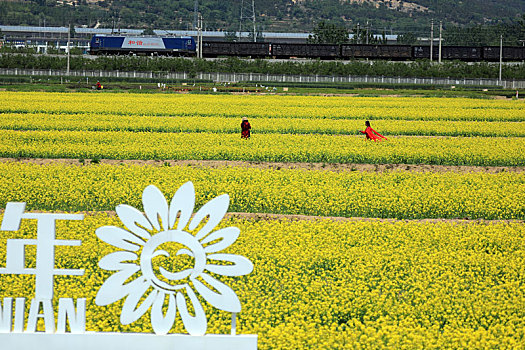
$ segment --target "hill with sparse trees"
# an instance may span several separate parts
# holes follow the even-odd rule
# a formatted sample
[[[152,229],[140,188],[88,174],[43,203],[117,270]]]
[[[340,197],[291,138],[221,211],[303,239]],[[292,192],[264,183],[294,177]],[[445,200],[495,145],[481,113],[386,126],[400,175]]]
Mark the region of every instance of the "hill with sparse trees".
[[[311,32],[319,22],[326,21],[342,26],[350,30],[358,25],[376,33],[421,35],[428,32],[431,19],[443,21],[445,28],[482,27],[515,23],[525,12],[525,1],[521,0],[416,0],[412,1],[384,0],[255,0],[256,24],[259,31],[303,32]],[[8,25],[61,26],[71,23],[78,26],[115,28],[174,29],[193,29],[195,0],[8,0],[1,0],[0,5],[0,24]],[[241,5],[244,1],[244,14],[250,16],[251,0],[217,1],[213,0],[198,0],[198,7],[203,16],[205,29],[229,32],[239,30]]]

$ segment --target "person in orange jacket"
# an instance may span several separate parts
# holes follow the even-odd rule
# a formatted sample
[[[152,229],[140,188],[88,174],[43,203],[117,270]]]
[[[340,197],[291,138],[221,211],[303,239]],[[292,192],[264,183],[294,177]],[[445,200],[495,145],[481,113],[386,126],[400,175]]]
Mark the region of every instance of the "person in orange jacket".
[[[365,125],[366,127],[365,131],[359,131],[362,133],[366,135],[366,139],[368,140],[372,140],[377,141],[382,139],[386,139],[384,140],[388,139],[382,135],[378,133],[373,129],[371,128],[370,123],[369,121],[365,121]]]

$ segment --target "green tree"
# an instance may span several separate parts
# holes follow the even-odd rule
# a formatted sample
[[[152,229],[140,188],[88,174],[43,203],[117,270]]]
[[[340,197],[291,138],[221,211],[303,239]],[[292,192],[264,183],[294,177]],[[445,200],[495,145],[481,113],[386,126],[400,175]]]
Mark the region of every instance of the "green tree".
[[[71,25],[70,23],[69,28],[70,37],[73,38],[75,37],[76,33],[74,26],[75,25]]]
[[[224,37],[225,41],[231,42],[235,42],[239,40],[238,39],[237,32],[233,30],[232,31],[228,31],[224,32]]]
[[[308,43],[323,44],[339,44],[348,42],[348,33],[347,29],[343,26],[331,23],[324,21],[320,21],[313,31],[313,35],[309,35],[307,41]]]
[[[264,42],[264,37],[259,27],[256,32],[256,42]],[[248,41],[252,42],[254,41],[253,36],[254,36],[253,32],[249,32],[248,37]]]
[[[379,44],[383,43],[386,44],[386,33],[383,33],[382,37],[375,36],[370,28],[364,27],[360,27],[358,23],[352,30],[353,34],[352,39],[349,41],[354,44]]]
[[[417,43],[418,39],[416,35],[410,32],[409,32],[397,36],[397,43],[402,44],[412,45]]]
[[[146,28],[142,33],[142,35],[156,35],[154,31],[152,31],[154,30],[150,28]]]

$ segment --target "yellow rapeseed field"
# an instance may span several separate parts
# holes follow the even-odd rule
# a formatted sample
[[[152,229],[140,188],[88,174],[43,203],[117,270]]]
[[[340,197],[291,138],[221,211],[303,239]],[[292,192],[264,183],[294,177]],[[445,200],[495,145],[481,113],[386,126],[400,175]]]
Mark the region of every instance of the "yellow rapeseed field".
[[[231,160],[283,162],[368,163],[394,163],[489,166],[525,166],[525,138],[499,137],[456,137],[426,138],[400,136],[393,138],[386,142],[369,142],[362,138],[339,135],[293,135],[271,134],[254,135],[250,140],[243,140],[236,134],[198,133],[163,133],[115,131],[24,131],[0,130],[0,157],[54,158],[68,158],[147,159],[166,160],[170,159]]]
[[[525,166],[525,109],[523,104],[515,101],[426,98],[355,98],[307,96],[262,96],[146,94],[28,93],[0,92],[0,157],[62,158],[163,159],[214,159],[291,162],[368,163],[395,163],[506,166]],[[358,131],[364,129],[365,119],[374,119],[374,127],[389,137],[389,142],[379,144],[367,143]],[[240,116],[251,116],[253,138],[248,143],[239,139]],[[428,138],[412,136],[440,136]]]
[[[490,100],[481,100],[461,98],[365,97],[360,98],[309,96],[250,96],[228,95],[186,95],[176,94],[72,93],[7,92],[0,92],[0,112],[41,112],[61,114],[81,113],[100,114],[179,116],[219,116],[285,118],[322,118],[350,119],[443,120],[502,121],[525,121],[525,105],[520,101]]]
[[[131,114],[130,115],[81,113],[71,114],[27,113],[6,113],[0,114],[0,129],[9,130],[40,130],[119,131],[173,133],[182,132],[188,133],[203,132],[226,133],[238,133],[240,123],[237,117],[221,117],[196,115],[192,116],[155,116]],[[525,137],[525,122],[481,121],[409,120],[382,120],[374,120],[374,126],[385,135],[446,136],[474,136]],[[292,118],[282,117],[278,118],[256,117],[251,121],[254,125],[256,134],[274,133],[283,134],[329,134],[358,135],[358,130],[364,130],[363,120],[353,119],[313,118]]]
[[[81,247],[57,246],[55,268],[86,269],[84,276],[55,277],[55,312],[59,297],[87,298],[87,330],[107,332],[152,332],[149,313],[126,327],[118,321],[123,300],[103,307],[95,305],[95,294],[111,273],[98,267],[99,259],[118,249],[96,238],[95,229],[108,225],[123,226],[113,212],[118,204],[128,204],[142,211],[141,192],[152,183],[170,198],[185,181],[195,183],[197,209],[223,192],[230,195],[229,212],[255,213],[249,217],[239,214],[224,219],[219,227],[236,226],[242,231],[238,240],[224,252],[246,256],[255,264],[253,273],[240,277],[215,277],[233,288],[242,303],[237,329],[240,334],[257,334],[259,349],[464,349],[525,348],[525,172],[525,105],[523,101],[452,98],[432,98],[218,95],[164,94],[0,92],[0,157],[16,158],[0,161],[0,210],[13,201],[27,202],[27,211],[71,212],[88,211],[83,221],[58,222],[57,239],[83,240]],[[480,166],[470,172],[330,171],[321,169],[328,163],[412,164],[506,166],[497,173],[483,172]],[[232,166],[169,166],[174,159],[318,163],[319,170],[272,168]],[[0,274],[0,302],[6,297],[34,297],[34,276]],[[0,268],[5,267],[7,238],[36,239],[36,221],[24,219],[18,232],[0,231]],[[213,308],[201,299],[208,316],[208,333],[229,334],[231,314]],[[368,142],[359,132],[367,119],[375,129],[390,138],[383,142]],[[155,266],[175,270],[188,267],[187,259],[156,257]],[[95,164],[101,158],[155,160],[157,165]],[[240,140],[240,117],[248,116],[253,128],[250,140]],[[257,213],[314,215],[306,219],[263,219]],[[67,164],[26,162],[21,158],[69,158]],[[36,267],[36,248],[28,245],[25,252],[26,268]],[[179,316],[171,332],[186,332]]]
[[[238,319],[238,332],[259,335],[259,349],[430,348],[522,348],[525,335],[525,311],[523,307],[525,295],[525,232],[523,224],[487,223],[472,224],[362,221],[337,222],[329,220],[305,221],[226,219],[221,226],[238,226],[241,230],[240,239],[226,251],[247,256],[254,264],[256,270],[248,276],[219,278],[235,290],[243,304]],[[97,265],[101,257],[116,249],[97,239],[94,230],[103,225],[121,225],[117,217],[99,214],[87,216],[82,222],[61,222],[57,229],[57,239],[82,239],[82,247],[57,247],[57,268],[86,268],[84,277],[55,277],[55,297],[87,297],[87,330],[95,331],[151,332],[149,313],[127,327],[119,324],[121,301],[103,308],[93,304],[96,293],[110,273],[99,269]],[[0,275],[1,297],[31,297],[35,278],[26,276]],[[230,333],[230,315],[203,303],[208,317],[209,333]],[[0,236],[0,246],[4,247],[7,238],[33,238],[36,224],[25,220],[21,231]],[[184,332],[179,317],[173,331]],[[27,254],[28,265],[34,264],[34,251]],[[5,252],[0,249],[0,261],[5,261]]]
[[[201,205],[212,198],[223,193],[229,193],[232,202],[229,211],[240,212],[294,214],[326,216],[398,218],[414,219],[429,218],[514,219],[525,219],[525,178],[522,173],[503,172],[498,174],[472,173],[429,173],[400,171],[386,173],[313,171],[293,169],[261,169],[234,167],[211,169],[203,167],[179,166],[168,167],[160,166],[97,165],[81,166],[57,164],[41,165],[8,162],[0,164],[0,205],[4,206],[7,201],[26,201],[29,210],[113,210],[116,205],[123,203],[141,207],[140,197],[135,195],[152,183],[166,193],[173,193],[183,182],[193,181],[197,189],[197,203]]]

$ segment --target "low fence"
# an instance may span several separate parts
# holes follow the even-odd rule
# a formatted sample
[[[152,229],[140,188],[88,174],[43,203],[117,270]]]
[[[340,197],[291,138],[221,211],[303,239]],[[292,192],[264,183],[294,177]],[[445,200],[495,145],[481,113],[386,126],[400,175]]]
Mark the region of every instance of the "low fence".
[[[160,82],[165,79],[178,80],[186,80],[190,79],[203,80],[208,80],[218,82],[236,82],[247,81],[265,83],[279,82],[280,83],[371,83],[394,84],[449,85],[492,86],[500,86],[507,89],[521,89],[525,88],[525,80],[474,79],[460,78],[462,79],[446,78],[419,78],[370,76],[335,76],[313,75],[298,75],[243,73],[194,73],[178,72],[174,73],[160,72],[110,71],[80,71],[52,70],[5,68],[0,68],[0,75],[41,76],[59,76],[103,78],[107,77],[128,78],[156,79]]]

